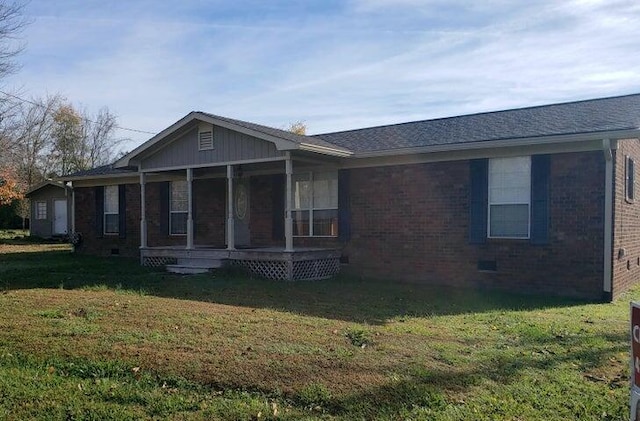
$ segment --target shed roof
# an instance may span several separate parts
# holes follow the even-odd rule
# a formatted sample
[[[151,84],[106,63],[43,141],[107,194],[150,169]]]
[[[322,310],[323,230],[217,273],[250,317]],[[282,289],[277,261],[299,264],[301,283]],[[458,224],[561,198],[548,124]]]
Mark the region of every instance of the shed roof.
[[[40,190],[46,187],[51,186],[62,189],[62,190],[69,189],[63,182],[51,180],[45,180],[45,181],[35,185],[31,186],[27,192],[25,194],[26,197],[28,197]]]

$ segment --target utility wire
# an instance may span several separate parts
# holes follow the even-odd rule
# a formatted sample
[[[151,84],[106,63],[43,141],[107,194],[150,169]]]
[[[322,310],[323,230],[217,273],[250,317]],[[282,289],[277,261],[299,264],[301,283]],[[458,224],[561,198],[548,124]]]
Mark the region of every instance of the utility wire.
[[[43,108],[47,108],[43,105],[13,94],[8,93],[0,90],[0,94],[2,94],[16,99],[22,102],[26,103]],[[145,134],[156,135],[157,133],[136,129],[129,128],[116,125],[114,127],[121,130],[139,133]],[[96,122],[89,119],[85,117],[81,117],[85,120],[91,123],[96,124]]]

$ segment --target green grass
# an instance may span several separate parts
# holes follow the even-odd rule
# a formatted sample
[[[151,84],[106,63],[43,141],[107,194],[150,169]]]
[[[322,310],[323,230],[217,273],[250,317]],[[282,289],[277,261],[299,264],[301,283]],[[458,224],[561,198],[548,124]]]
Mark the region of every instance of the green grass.
[[[640,298],[639,287],[612,304],[595,304],[556,298],[513,295],[495,292],[451,289],[342,278],[319,282],[282,283],[242,278],[233,273],[185,277],[140,267],[135,260],[73,255],[66,246],[27,243],[0,245],[0,419],[356,419],[471,420],[619,420],[628,417],[628,300]]]

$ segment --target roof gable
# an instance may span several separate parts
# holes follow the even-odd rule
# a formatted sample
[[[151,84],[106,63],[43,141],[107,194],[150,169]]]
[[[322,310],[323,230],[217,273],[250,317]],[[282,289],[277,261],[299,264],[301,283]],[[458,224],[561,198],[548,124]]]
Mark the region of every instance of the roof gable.
[[[128,166],[144,157],[147,157],[163,144],[177,139],[181,133],[197,122],[202,122],[217,126],[257,138],[274,144],[276,149],[280,151],[293,150],[303,150],[337,156],[347,156],[352,153],[346,148],[334,145],[322,139],[310,136],[300,135],[283,130],[244,121],[232,119],[198,111],[193,111],[134,150],[119,160],[114,164],[115,168]]]

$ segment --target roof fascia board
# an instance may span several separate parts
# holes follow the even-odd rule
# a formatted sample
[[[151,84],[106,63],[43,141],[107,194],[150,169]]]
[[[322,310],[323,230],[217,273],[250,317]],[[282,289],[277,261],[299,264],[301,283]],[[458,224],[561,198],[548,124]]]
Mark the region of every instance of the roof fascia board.
[[[80,187],[90,187],[111,185],[130,184],[139,184],[140,180],[139,176],[137,173],[133,176],[130,175],[126,177],[117,178],[113,177],[109,178],[100,178],[80,179],[72,181],[72,186],[74,189]]]
[[[353,152],[346,150],[334,148],[331,148],[323,146],[305,143],[301,143],[299,149],[305,151],[318,153],[340,157],[345,157],[352,156]]]
[[[358,158],[381,157],[388,156],[417,154],[439,152],[482,149],[489,149],[503,147],[525,146],[558,143],[567,143],[579,141],[585,141],[596,140],[601,141],[606,138],[611,139],[640,138],[640,129],[625,130],[577,134],[541,137],[503,139],[492,141],[481,141],[477,142],[418,147],[355,153],[354,157]]]

